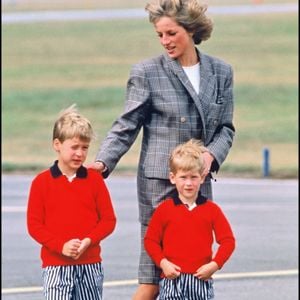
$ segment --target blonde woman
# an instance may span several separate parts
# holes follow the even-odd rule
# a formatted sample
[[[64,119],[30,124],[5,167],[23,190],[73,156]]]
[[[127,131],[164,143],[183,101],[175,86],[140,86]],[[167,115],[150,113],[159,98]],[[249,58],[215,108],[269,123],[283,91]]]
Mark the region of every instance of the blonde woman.
[[[232,145],[235,132],[233,121],[233,72],[231,66],[220,59],[210,56],[199,50],[196,46],[209,38],[213,28],[213,23],[206,15],[206,7],[195,0],[154,0],[145,7],[160,43],[164,49],[164,53],[156,57],[145,60],[133,66],[128,80],[125,110],[115,122],[101,145],[93,167],[99,171],[106,177],[111,173],[122,156],[128,151],[138,135],[139,131],[143,129],[143,134],[137,178],[137,185],[139,208],[139,220],[141,224],[141,252],[139,270],[139,286],[133,300],[150,300],[155,299],[158,293],[158,286],[161,270],[157,268],[145,251],[143,244],[144,234],[147,228],[150,217],[159,203],[174,191],[174,187],[169,180],[168,159],[172,149],[192,138],[201,139],[208,151],[204,154],[205,166],[203,173],[206,179],[201,186],[201,191],[203,195],[212,199],[211,179],[210,172],[217,172],[224,161]]]

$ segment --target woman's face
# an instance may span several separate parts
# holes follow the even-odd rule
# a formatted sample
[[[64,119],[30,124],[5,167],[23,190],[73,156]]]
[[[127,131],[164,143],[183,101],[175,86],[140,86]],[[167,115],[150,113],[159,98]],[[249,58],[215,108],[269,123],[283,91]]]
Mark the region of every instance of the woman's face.
[[[192,37],[192,33],[187,32],[185,29],[172,19],[169,17],[161,17],[154,25],[156,31],[160,40],[161,45],[165,48],[168,54],[172,58],[177,59],[180,61],[184,61],[186,56],[187,58],[190,54],[190,50],[194,52],[194,43]]]

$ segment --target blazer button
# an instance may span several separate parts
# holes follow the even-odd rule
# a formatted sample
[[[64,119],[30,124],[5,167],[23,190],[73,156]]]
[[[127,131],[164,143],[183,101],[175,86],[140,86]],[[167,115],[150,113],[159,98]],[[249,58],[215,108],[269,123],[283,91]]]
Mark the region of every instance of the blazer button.
[[[216,126],[218,123],[217,119],[216,121],[215,119],[213,122],[213,126],[214,124]]]
[[[182,122],[180,123],[185,123],[186,122],[186,118],[185,117],[181,117],[180,121]]]

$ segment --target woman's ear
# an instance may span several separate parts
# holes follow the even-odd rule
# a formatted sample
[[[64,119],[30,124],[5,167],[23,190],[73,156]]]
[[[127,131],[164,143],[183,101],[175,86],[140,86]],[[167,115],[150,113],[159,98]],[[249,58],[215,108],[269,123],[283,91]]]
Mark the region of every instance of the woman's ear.
[[[191,37],[189,38],[193,38],[193,37],[195,33],[194,31],[192,32],[188,32],[188,35]]]

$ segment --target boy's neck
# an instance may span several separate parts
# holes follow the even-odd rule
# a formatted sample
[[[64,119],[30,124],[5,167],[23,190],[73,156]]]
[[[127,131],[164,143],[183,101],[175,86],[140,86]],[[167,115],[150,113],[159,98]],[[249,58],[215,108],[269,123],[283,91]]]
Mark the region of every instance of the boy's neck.
[[[64,168],[58,160],[58,167],[63,175],[67,176],[69,178],[75,177],[77,172],[77,170]]]
[[[72,182],[75,177],[76,179],[76,173],[75,173],[72,175],[62,174],[65,176],[66,176],[69,182]]]
[[[195,201],[193,204],[183,204],[189,209],[187,210],[191,210],[194,209],[197,205]]]
[[[194,199],[188,199],[182,198],[179,194],[179,198],[183,204],[190,206],[192,206],[196,203],[197,197]]]

